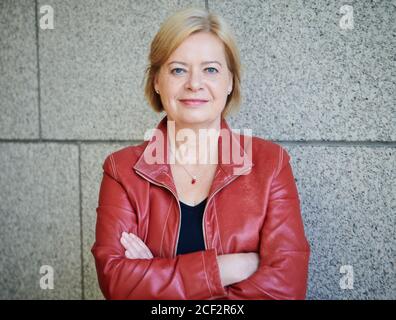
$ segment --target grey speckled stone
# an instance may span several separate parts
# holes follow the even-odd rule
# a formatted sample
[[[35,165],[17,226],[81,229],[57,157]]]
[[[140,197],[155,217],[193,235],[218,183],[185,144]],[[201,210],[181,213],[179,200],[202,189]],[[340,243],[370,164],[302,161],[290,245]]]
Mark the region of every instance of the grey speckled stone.
[[[302,210],[307,236],[311,245],[311,254],[308,299],[396,299],[396,271],[395,267],[396,247],[396,149],[381,147],[375,148],[359,147],[285,146],[292,158],[292,165],[300,196]],[[350,290],[341,290],[339,283],[342,276],[339,269],[343,265],[352,265],[354,270],[354,288]]]
[[[254,132],[270,139],[287,140],[369,140],[387,141],[396,139],[396,92],[395,41],[396,26],[395,22],[396,8],[391,1],[354,1],[354,30],[344,30],[339,27],[340,9],[346,1],[290,1],[286,0],[274,1],[238,1],[209,0],[209,9],[221,14],[230,24],[235,32],[241,52],[242,62],[244,66],[243,87],[244,100],[240,114],[233,116],[231,123],[237,123],[241,126],[252,127]]]
[[[3,143],[0,146],[0,162],[2,166],[0,173],[0,240],[1,244],[0,255],[0,299],[81,299],[81,253],[79,204],[78,149],[76,145],[53,144],[25,144]],[[44,290],[39,287],[40,279],[43,275],[39,273],[41,265],[51,265],[54,270],[54,290]]]
[[[85,299],[104,299],[99,287],[97,277],[94,259],[91,250],[95,237],[96,211],[101,180],[103,172],[102,165],[107,155],[128,145],[112,144],[101,145],[95,144],[83,144],[81,147],[81,170],[82,192],[82,204],[83,226],[83,255],[84,277],[84,295]]]
[[[54,8],[55,20],[54,30],[40,30],[40,66],[42,89],[41,97],[43,137],[59,139],[143,139],[145,126],[152,126],[164,116],[155,114],[144,100],[143,80],[150,43],[163,20],[174,11],[193,4],[204,8],[204,1],[195,0],[185,1],[119,1],[39,0],[40,5],[49,4]]]
[[[35,2],[27,0],[1,0],[0,5],[0,107],[0,138],[10,139],[21,138],[39,138],[39,133],[37,69],[36,38],[35,17]]]

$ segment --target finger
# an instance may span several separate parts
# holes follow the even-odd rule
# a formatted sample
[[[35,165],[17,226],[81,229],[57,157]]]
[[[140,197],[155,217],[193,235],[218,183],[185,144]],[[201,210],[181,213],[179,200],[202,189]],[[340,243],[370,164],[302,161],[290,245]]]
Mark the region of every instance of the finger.
[[[143,240],[139,238],[139,237],[132,233],[128,234],[131,238],[135,240],[137,244],[142,247],[148,251],[150,251],[146,244],[142,241]]]
[[[125,237],[121,237],[120,241],[123,247],[127,250],[133,250],[133,246],[132,248],[131,246]]]
[[[122,236],[120,240],[121,243],[126,250],[129,254],[128,257],[131,258],[140,258],[141,256],[141,254],[137,251],[136,246],[137,245],[130,241],[129,240],[127,233],[123,232]]]
[[[145,247],[141,245],[140,240],[139,242],[139,237],[131,233],[126,235],[126,238],[130,244],[134,246],[134,248],[140,252],[144,252],[145,251]]]
[[[135,257],[140,258],[149,258],[149,256],[147,253],[147,252],[139,243],[134,237],[127,235],[126,238],[129,244],[129,245],[133,247],[133,253]]]
[[[137,236],[132,233],[130,234],[129,234],[132,239],[134,239],[136,244],[145,252],[147,257],[149,258],[153,258],[153,256],[150,250],[144,242]]]
[[[125,256],[129,259],[133,259],[133,255],[127,250],[125,252]]]
[[[124,232],[122,234],[121,240],[120,238],[121,243],[127,251],[129,251],[130,256],[132,256],[136,258],[148,258],[150,259],[154,257],[149,249],[140,238],[132,233],[128,237],[128,233]]]
[[[131,246],[129,242],[128,241],[127,235],[129,235],[125,232],[123,232],[121,237],[120,240],[121,243],[127,251],[129,249],[133,249],[133,247],[131,248]]]
[[[141,239],[136,235],[132,233],[129,234],[129,235],[136,240],[139,245],[151,255],[152,255],[150,250],[148,246],[144,243],[142,239]]]

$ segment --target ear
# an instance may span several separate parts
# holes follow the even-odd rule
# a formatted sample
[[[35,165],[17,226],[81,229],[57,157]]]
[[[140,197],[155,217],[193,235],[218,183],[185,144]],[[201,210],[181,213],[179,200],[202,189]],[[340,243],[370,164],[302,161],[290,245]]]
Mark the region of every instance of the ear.
[[[157,88],[159,87],[158,78],[158,71],[154,76],[154,82],[153,80],[154,84],[154,88],[156,91],[160,89]]]
[[[233,88],[233,75],[231,71],[229,71],[230,82],[228,87],[228,91],[231,92]]]
[[[158,89],[158,78],[156,74],[154,77],[154,90],[157,91]]]

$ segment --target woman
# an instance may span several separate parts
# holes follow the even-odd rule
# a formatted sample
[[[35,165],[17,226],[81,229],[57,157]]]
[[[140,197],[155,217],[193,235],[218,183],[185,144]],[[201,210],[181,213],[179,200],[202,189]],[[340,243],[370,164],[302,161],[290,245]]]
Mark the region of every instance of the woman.
[[[167,19],[152,42],[147,71],[145,95],[156,112],[165,111],[166,115],[153,132],[151,139],[139,145],[121,149],[109,155],[102,166],[104,171],[97,211],[96,240],[91,250],[95,258],[100,287],[106,299],[304,299],[306,293],[309,246],[305,236],[300,211],[300,203],[287,152],[279,145],[258,137],[238,134],[229,129],[225,116],[238,107],[240,100],[240,60],[234,39],[225,22],[219,17],[203,9],[184,9]]]

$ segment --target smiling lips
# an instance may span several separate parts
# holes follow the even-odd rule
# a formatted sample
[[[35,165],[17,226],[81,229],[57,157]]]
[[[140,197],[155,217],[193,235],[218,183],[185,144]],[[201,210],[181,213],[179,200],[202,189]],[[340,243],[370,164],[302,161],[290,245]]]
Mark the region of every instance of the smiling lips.
[[[196,106],[201,105],[208,102],[208,100],[200,99],[180,99],[181,102],[186,105],[191,106]]]

